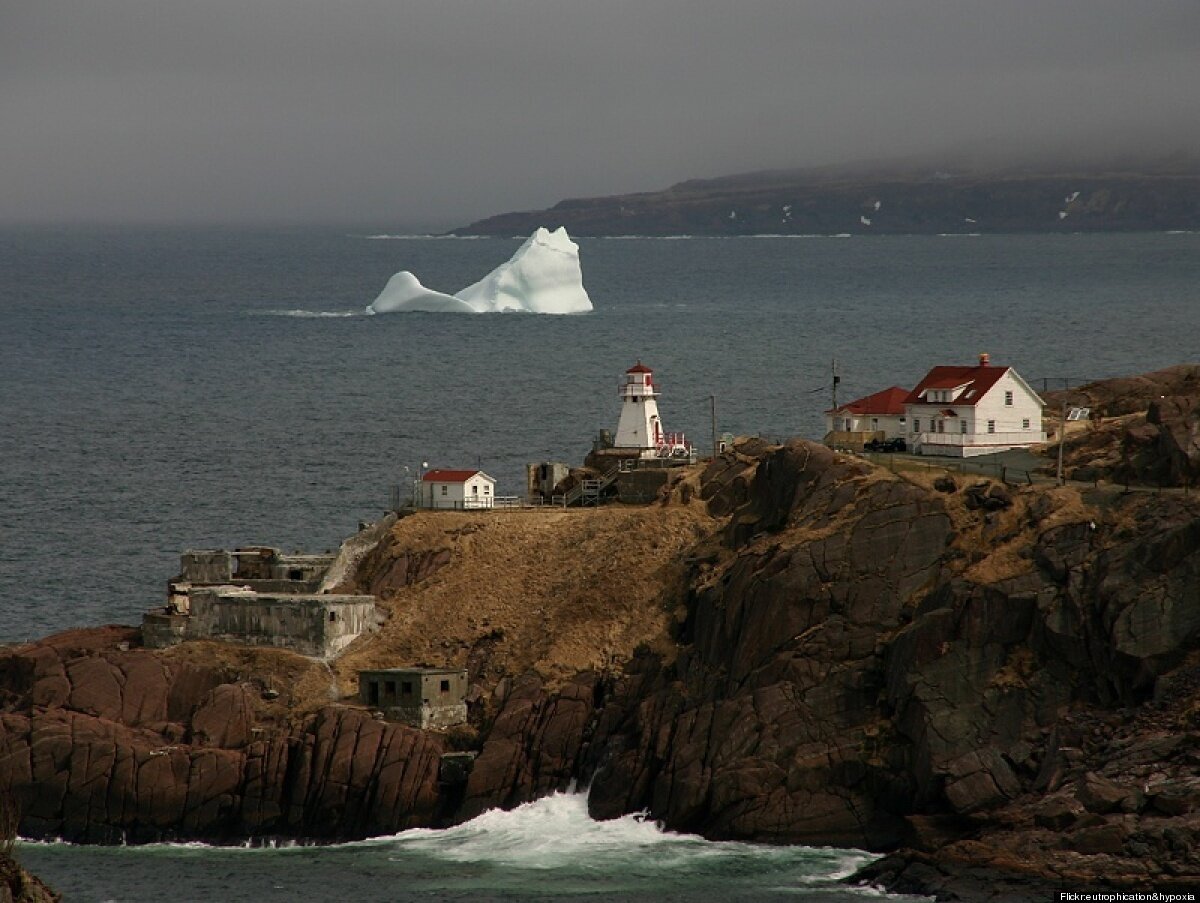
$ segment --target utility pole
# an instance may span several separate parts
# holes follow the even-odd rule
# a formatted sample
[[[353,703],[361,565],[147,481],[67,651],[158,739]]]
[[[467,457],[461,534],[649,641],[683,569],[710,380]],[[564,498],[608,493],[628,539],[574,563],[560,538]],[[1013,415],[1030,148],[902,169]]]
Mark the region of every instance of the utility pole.
[[[1061,404],[1061,414],[1058,450],[1057,463],[1057,481],[1060,486],[1064,485],[1064,448],[1065,440],[1067,408],[1065,399]]]
[[[838,388],[840,381],[840,377],[838,373],[838,366],[836,358],[834,358],[831,365],[832,375],[832,381],[831,385],[832,395],[832,410],[835,412],[838,406],[837,398]]]
[[[713,459],[716,460],[718,453],[718,439],[717,428],[716,405],[716,398],[715,394],[710,394],[711,429],[712,431],[712,449]]]

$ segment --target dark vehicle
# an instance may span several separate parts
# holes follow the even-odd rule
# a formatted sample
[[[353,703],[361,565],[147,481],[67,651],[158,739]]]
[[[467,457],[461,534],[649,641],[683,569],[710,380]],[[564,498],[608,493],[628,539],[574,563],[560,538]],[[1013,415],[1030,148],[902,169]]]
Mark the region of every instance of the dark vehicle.
[[[905,440],[899,437],[890,439],[872,440],[864,444],[864,450],[867,451],[892,453],[893,452],[905,452],[907,447]]]

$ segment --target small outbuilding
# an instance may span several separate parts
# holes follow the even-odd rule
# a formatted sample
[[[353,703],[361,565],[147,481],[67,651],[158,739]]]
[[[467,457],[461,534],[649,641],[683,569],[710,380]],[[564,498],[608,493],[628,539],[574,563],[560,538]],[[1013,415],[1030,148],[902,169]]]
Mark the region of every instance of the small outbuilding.
[[[419,506],[424,508],[470,510],[494,507],[495,479],[480,470],[462,470],[436,469],[425,472],[421,478]]]
[[[466,695],[468,688],[467,671],[458,669],[416,668],[359,671],[359,698],[363,705],[382,711],[386,718],[423,729],[449,727],[467,721]]]

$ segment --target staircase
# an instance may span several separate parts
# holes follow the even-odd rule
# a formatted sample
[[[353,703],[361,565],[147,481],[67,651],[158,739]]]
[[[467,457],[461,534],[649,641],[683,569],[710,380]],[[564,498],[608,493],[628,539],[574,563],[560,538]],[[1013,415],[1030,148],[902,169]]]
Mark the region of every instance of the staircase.
[[[561,504],[565,507],[598,505],[605,490],[615,482],[621,471],[619,466],[611,469],[597,479],[585,479],[563,496]]]

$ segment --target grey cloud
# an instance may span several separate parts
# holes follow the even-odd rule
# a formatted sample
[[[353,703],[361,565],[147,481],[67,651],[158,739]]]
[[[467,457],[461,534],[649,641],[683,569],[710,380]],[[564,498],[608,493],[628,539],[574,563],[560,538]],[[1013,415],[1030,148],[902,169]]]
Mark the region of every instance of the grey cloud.
[[[122,0],[29,4],[0,0],[0,120],[4,125],[0,220],[327,220],[440,226],[503,210],[543,206],[563,197],[656,188],[680,179],[764,168],[979,149],[998,155],[1195,152],[1200,134],[1200,4],[1069,0],[1052,3],[927,0],[810,2],[674,0],[391,0],[333,4],[294,0],[168,4]]]

